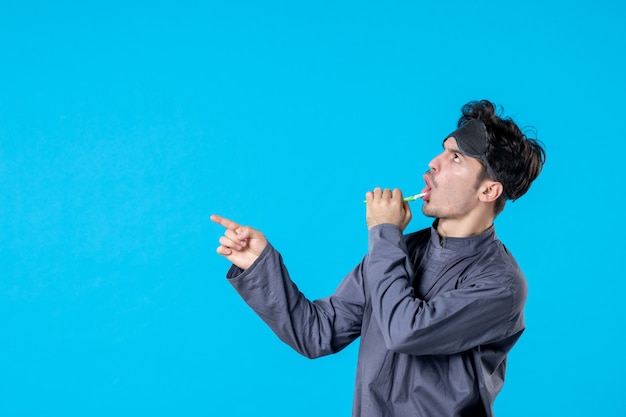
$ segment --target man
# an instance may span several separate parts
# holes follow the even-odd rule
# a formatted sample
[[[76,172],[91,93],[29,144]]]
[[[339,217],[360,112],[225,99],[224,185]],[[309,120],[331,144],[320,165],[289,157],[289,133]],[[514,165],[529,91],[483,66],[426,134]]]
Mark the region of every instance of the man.
[[[447,416],[492,416],[494,399],[503,386],[507,355],[524,330],[523,309],[527,291],[525,279],[514,258],[496,236],[493,222],[508,200],[514,200],[525,194],[545,163],[545,152],[536,140],[525,137],[512,120],[498,116],[492,103],[484,100],[465,104],[456,130],[444,139],[442,153],[432,159],[426,172],[422,212],[435,219],[431,228],[403,236],[403,231],[411,219],[411,211],[400,190],[376,189],[366,193],[366,219],[368,230],[368,253],[357,267],[345,277],[332,296],[314,301],[308,301],[292,282],[279,254],[259,231],[215,215],[210,218],[227,229],[216,251],[234,264],[226,276],[243,298],[283,341],[305,356],[312,358],[337,352],[361,336],[353,409],[353,416]]]

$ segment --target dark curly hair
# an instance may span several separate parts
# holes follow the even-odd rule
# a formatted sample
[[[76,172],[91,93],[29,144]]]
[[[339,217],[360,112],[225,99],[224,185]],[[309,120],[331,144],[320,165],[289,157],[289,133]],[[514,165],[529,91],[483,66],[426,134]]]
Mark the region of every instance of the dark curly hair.
[[[527,137],[514,122],[511,118],[498,116],[494,104],[486,100],[468,102],[462,108],[462,115],[458,122],[458,128],[472,119],[480,119],[485,124],[488,135],[488,143],[486,157],[495,174],[503,185],[504,193],[497,201],[495,207],[496,216],[503,210],[507,199],[515,200],[526,193],[541,171],[546,159],[546,153],[543,147],[536,139]],[[485,168],[482,179],[490,176]]]

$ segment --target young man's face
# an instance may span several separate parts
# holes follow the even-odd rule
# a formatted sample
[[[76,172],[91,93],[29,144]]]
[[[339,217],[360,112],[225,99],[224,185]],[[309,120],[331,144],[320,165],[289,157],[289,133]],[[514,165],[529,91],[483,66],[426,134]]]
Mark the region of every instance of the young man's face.
[[[482,175],[484,168],[478,159],[465,156],[460,152],[454,137],[450,137],[444,141],[444,151],[433,159],[429,164],[429,170],[424,176],[427,185],[424,190],[428,193],[424,198],[422,209],[423,213],[427,216],[442,219],[452,219],[463,220],[479,203],[479,197],[478,180]]]

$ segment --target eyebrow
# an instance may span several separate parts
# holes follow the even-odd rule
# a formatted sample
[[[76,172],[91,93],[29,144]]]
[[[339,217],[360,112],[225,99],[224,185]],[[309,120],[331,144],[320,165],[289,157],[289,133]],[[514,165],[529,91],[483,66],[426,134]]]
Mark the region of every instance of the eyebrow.
[[[455,153],[459,155],[460,157],[465,158],[465,155],[457,148],[446,148],[445,144],[445,140],[442,146],[445,152],[446,151],[450,153]]]

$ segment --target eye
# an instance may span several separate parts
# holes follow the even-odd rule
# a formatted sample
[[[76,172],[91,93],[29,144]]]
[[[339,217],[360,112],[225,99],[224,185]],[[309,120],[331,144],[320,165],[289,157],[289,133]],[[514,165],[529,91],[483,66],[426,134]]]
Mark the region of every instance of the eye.
[[[460,156],[456,153],[454,153],[453,156],[453,161],[456,163],[460,163],[461,161],[461,160]]]

